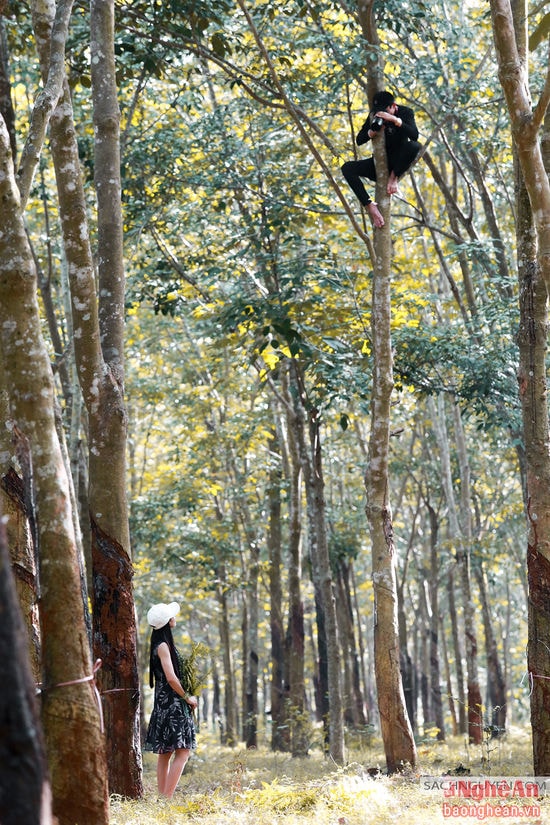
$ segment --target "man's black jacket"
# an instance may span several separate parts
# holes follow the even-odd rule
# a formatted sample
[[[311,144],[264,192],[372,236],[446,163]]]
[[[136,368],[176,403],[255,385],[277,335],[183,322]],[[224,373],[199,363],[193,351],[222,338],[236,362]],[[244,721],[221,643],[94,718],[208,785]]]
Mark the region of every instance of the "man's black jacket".
[[[392,123],[385,122],[384,130],[386,150],[388,158],[397,153],[404,143],[418,140],[419,132],[415,122],[414,112],[411,108],[404,106],[398,106],[395,116],[402,120],[402,126],[398,127]],[[362,145],[368,142],[370,138],[368,134],[375,112],[371,112],[356,137],[356,141],[357,145]]]

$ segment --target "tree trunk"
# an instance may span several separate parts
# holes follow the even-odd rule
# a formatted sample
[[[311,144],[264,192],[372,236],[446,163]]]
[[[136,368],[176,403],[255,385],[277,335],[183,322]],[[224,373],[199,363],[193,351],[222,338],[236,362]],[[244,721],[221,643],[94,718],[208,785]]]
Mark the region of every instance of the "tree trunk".
[[[1,607],[0,636],[0,718],[2,722],[2,733],[0,740],[0,822],[4,825],[48,825],[52,824],[51,795],[45,749],[36,696],[36,679],[30,667],[26,622],[19,606],[14,578],[12,574],[5,524],[0,523],[0,603]]]
[[[288,383],[285,376],[285,398],[287,403],[288,439],[288,448],[290,463],[289,473],[290,477],[288,543],[288,587],[289,609],[286,639],[287,679],[286,690],[286,727],[290,737],[290,749],[293,756],[305,756],[308,752],[308,741],[304,706],[305,698],[305,642],[304,609],[301,584],[302,578],[302,528],[301,485],[302,475],[299,446],[295,427],[300,425],[292,411],[292,405],[288,389]]]
[[[358,631],[359,658],[362,686],[362,693],[364,697],[364,701],[366,724],[370,724],[374,705],[374,698],[372,694],[372,684],[370,678],[368,678],[366,665],[367,659],[367,652],[365,648],[363,628],[361,623],[362,613],[359,607],[354,564],[352,562],[351,567],[351,571],[353,594],[353,607],[356,619]]]
[[[123,263],[119,136],[119,122],[114,53],[114,0],[93,0],[90,7],[91,43],[91,65],[95,153],[94,170],[98,211],[98,241],[99,327],[93,330],[96,346],[100,335],[101,357],[96,349],[92,365],[82,355],[77,360],[89,417],[89,497],[92,541],[94,650],[103,662],[100,680],[105,701],[110,791],[133,798],[142,796],[141,755],[139,731],[139,680],[137,666],[137,643],[126,491],[126,414],[123,396],[124,372],[123,368],[125,279]],[[74,321],[75,334],[83,331],[81,314]],[[87,373],[90,366],[95,367],[93,377]],[[77,273],[72,273],[71,286]]]
[[[269,473],[269,527],[267,539],[269,555],[270,621],[271,645],[271,681],[270,686],[271,708],[271,748],[275,751],[287,750],[286,743],[284,719],[285,707],[284,682],[285,664],[285,653],[283,613],[281,525],[281,450],[276,427],[273,428],[268,444],[268,453],[271,457],[271,465]]]
[[[309,419],[309,433],[311,456],[311,464],[306,472],[306,483],[310,490],[310,499],[309,503],[311,516],[310,526],[316,531],[311,543],[313,576],[317,577],[326,629],[328,692],[329,704],[329,755],[338,766],[344,764],[344,744],[343,709],[341,683],[341,658],[338,626],[332,575],[330,564],[326,528],[326,515],[320,432],[320,423],[317,410],[312,410]]]
[[[474,573],[479,589],[485,638],[485,646],[487,666],[487,685],[491,715],[490,730],[492,738],[497,738],[505,734],[506,722],[506,686],[501,667],[497,643],[494,632],[485,574],[480,561],[474,565]]]
[[[222,733],[222,743],[232,747],[236,746],[238,740],[237,733],[237,721],[236,706],[235,685],[231,644],[231,633],[228,612],[225,578],[225,569],[223,565],[218,572],[219,585],[216,592],[220,610],[219,629],[224,671],[224,684],[225,688],[224,699],[224,727]]]
[[[11,557],[11,563],[15,579],[18,601],[23,615],[29,642],[29,655],[32,673],[36,684],[41,681],[41,658],[38,601],[38,586],[37,563],[35,541],[30,528],[24,482],[12,467],[5,467],[0,482],[1,491],[0,512],[6,520],[7,539]],[[8,416],[4,413],[0,417],[0,431],[7,433]]]
[[[452,685],[451,671],[450,666],[447,645],[445,635],[445,629],[442,618],[440,615],[439,620],[439,624],[441,632],[441,645],[443,656],[449,708],[449,712],[451,717],[452,733],[453,737],[457,735],[459,730]]]
[[[389,445],[391,396],[393,387],[393,374],[390,325],[391,315],[390,283],[391,241],[389,215],[389,198],[385,191],[388,174],[385,146],[381,143],[374,146],[377,174],[376,197],[386,221],[384,228],[375,231],[374,245],[375,253],[372,294],[372,322],[373,366],[369,458],[365,481],[367,502],[366,509],[371,534],[375,607],[374,639],[375,645],[375,668],[381,728],[388,771],[392,773],[402,769],[407,765],[416,765],[417,753],[405,703],[401,675],[397,612],[397,593],[393,531],[389,493]]]
[[[463,652],[459,630],[455,593],[455,570],[451,567],[448,574],[447,581],[447,595],[454,655],[457,685],[458,709],[458,729],[459,733],[463,734],[467,733],[466,702],[466,697],[464,687]]]
[[[347,660],[347,669],[349,673],[349,693],[346,698],[347,702],[347,711],[352,726],[361,728],[366,726],[365,705],[361,687],[359,655],[357,649],[353,613],[351,589],[351,561],[341,559],[338,566],[338,603],[340,607],[339,618],[339,626],[342,630],[342,642],[343,654]]]
[[[62,825],[99,825],[108,820],[108,802],[103,735],[93,685],[92,665],[82,597],[79,561],[73,522],[69,481],[56,430],[54,384],[48,353],[40,334],[41,324],[37,300],[37,287],[32,259],[21,214],[21,203],[15,180],[8,134],[0,118],[0,198],[3,208],[0,242],[0,338],[12,418],[18,431],[28,444],[29,465],[33,470],[37,509],[40,514],[38,537],[39,542],[43,679],[43,721],[48,751],[51,761],[54,810]],[[86,741],[88,746],[75,749],[76,741]]]
[[[258,707],[258,666],[259,662],[258,647],[258,635],[259,595],[258,591],[259,571],[259,549],[254,543],[250,547],[250,561],[248,571],[248,578],[246,594],[248,621],[248,636],[247,651],[248,665],[246,673],[244,720],[244,729],[245,733],[244,740],[247,748],[257,748]]]
[[[429,589],[430,601],[430,613],[429,617],[430,627],[430,644],[429,649],[431,696],[434,719],[434,723],[438,730],[437,737],[438,741],[445,741],[445,731],[441,688],[439,633],[439,579],[438,540],[439,521],[436,511],[428,504],[428,508],[430,523],[430,585]]]
[[[471,536],[469,469],[462,436],[460,414],[458,410],[455,417],[457,444],[461,474],[461,511],[463,526],[460,525],[454,492],[444,400],[440,393],[436,411],[435,404],[431,404],[435,432],[440,454],[442,482],[448,507],[449,535],[455,546],[456,562],[461,584],[463,608],[467,680],[467,704],[468,736],[470,741],[479,745],[483,737],[483,708],[478,671],[476,621],[475,610],[471,592],[470,564]]]
[[[546,355],[548,330],[547,307],[550,284],[550,184],[539,139],[539,131],[547,110],[550,97],[549,67],[541,98],[533,109],[529,89],[527,39],[528,10],[526,0],[491,0],[490,4],[500,79],[509,112],[516,159],[516,232],[520,306],[520,321],[518,337],[520,364],[518,377],[525,443],[528,529],[527,550],[527,566],[529,586],[528,607],[528,668],[531,685],[531,720],[533,740],[534,771],[537,776],[550,773],[550,651],[546,641],[550,635],[550,462],[547,398]]]
[[[321,700],[324,701],[324,693],[328,695],[329,714],[328,721],[330,757],[338,764],[344,764],[344,740],[341,683],[341,662],[336,611],[326,529],[326,510],[320,434],[320,423],[317,410],[311,407],[305,395],[304,386],[298,363],[292,362],[290,380],[293,385],[292,395],[294,404],[293,429],[298,447],[305,485],[309,531],[309,540],[316,605],[319,653],[320,681],[322,686],[323,670],[323,644],[326,644],[326,687],[321,688]],[[307,413],[308,419],[307,444],[305,430],[305,417]]]

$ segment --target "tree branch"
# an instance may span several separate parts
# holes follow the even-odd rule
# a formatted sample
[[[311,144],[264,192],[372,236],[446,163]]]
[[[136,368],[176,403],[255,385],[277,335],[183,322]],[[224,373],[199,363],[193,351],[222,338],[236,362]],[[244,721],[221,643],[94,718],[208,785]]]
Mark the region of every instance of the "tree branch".
[[[59,0],[57,6],[52,28],[49,66],[47,79],[44,88],[37,97],[32,113],[28,136],[23,150],[17,176],[18,185],[21,195],[21,209],[23,210],[29,195],[36,167],[38,163],[44,142],[47,129],[50,119],[60,97],[65,76],[65,47],[69,21],[72,10],[73,0]],[[41,17],[36,6],[32,8],[34,17]]]

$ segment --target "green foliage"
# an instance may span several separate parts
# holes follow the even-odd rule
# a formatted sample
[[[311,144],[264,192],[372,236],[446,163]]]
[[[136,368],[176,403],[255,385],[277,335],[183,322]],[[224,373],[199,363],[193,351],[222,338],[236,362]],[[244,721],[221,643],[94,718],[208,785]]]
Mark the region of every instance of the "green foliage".
[[[452,327],[428,327],[423,329],[410,330],[406,328],[397,331],[394,337],[396,347],[395,372],[397,380],[422,394],[434,395],[443,391],[461,400],[464,411],[477,417],[480,426],[489,429],[501,427],[516,431],[520,429],[520,412],[517,394],[517,352],[511,341],[503,346],[502,338],[494,337],[485,341],[483,345],[476,339],[465,339],[463,331]]]

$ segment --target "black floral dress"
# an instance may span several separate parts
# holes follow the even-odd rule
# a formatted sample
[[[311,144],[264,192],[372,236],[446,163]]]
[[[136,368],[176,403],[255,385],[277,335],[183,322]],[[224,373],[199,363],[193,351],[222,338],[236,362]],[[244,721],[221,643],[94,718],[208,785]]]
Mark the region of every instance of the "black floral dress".
[[[161,664],[157,648],[153,652],[153,671],[155,683],[154,705],[149,724],[145,745],[145,749],[157,754],[170,753],[178,749],[194,749],[196,745],[195,727],[191,708],[185,700],[178,696],[168,683]]]

